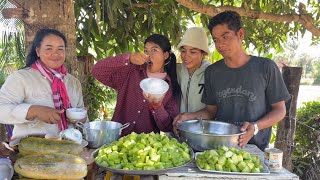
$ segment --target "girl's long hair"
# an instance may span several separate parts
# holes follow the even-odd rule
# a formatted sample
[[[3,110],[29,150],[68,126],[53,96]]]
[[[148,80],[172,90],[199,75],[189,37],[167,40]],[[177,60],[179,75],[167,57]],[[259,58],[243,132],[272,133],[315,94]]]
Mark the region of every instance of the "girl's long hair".
[[[180,86],[177,79],[176,64],[176,57],[174,53],[172,52],[171,51],[171,46],[170,42],[166,36],[158,34],[154,34],[150,36],[144,41],[144,45],[149,42],[155,43],[155,44],[159,45],[162,50],[169,53],[169,57],[165,60],[165,64],[164,69],[166,71],[170,78],[172,83],[173,89],[172,87],[173,95],[176,99],[180,99],[181,91]]]

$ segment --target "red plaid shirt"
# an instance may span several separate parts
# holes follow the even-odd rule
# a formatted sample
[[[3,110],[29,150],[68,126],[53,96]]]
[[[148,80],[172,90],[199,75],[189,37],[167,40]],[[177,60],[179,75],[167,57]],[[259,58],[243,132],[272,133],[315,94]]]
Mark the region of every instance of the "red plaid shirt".
[[[165,79],[169,85],[169,89],[162,103],[161,107],[155,110],[150,110],[148,101],[143,97],[143,93],[139,85],[140,81],[145,78],[147,78],[146,71],[146,67],[142,65],[142,66],[131,64],[129,60],[129,54],[123,54],[101,60],[95,64],[92,70],[92,73],[95,78],[105,85],[114,88],[117,92],[117,102],[112,120],[123,124],[129,122],[130,126],[122,131],[122,137],[132,132],[141,133],[157,132],[161,131],[168,132],[172,132],[172,124],[174,117],[179,114],[179,103],[173,98],[172,91],[172,84],[168,75]]]

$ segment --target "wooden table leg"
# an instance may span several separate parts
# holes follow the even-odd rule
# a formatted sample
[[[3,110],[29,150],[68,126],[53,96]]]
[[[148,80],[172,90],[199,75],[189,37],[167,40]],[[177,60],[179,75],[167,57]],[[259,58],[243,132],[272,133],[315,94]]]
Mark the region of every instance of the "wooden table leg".
[[[128,175],[123,175],[123,178],[121,179],[126,180],[132,180],[132,176]]]
[[[131,179],[136,180],[140,180],[140,176],[136,175],[124,175],[123,178],[123,180],[133,180]]]
[[[104,180],[110,180],[111,176],[112,176],[112,172],[108,171],[107,170],[106,176],[105,174]]]
[[[140,180],[140,176],[134,176],[133,180]]]
[[[97,175],[98,171],[98,167],[96,163],[94,162],[92,163],[87,166],[88,170],[87,177],[86,175],[86,180],[95,180],[95,176]]]
[[[122,178],[122,180],[133,180],[131,179],[136,180],[140,180],[140,176],[135,175],[137,176],[127,175],[123,175]],[[106,176],[105,174],[104,180],[110,180],[113,174],[112,172],[108,171],[107,170]]]

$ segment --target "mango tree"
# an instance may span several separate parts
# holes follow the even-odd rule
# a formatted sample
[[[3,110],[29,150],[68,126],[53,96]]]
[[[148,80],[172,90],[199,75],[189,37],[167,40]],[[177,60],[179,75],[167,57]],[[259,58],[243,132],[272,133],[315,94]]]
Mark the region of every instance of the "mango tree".
[[[281,43],[290,38],[296,38],[307,31],[312,32],[314,44],[319,43],[319,35],[320,13],[319,2],[315,0],[308,0],[306,5],[294,0],[273,1],[269,0],[200,0],[120,0],[78,0],[74,1],[70,0],[0,0],[1,4],[10,2],[15,7],[2,9],[3,18],[18,18],[24,22],[25,42],[27,50],[37,30],[43,27],[54,27],[65,33],[68,39],[67,64],[69,71],[84,82],[85,97],[90,97],[90,91],[86,91],[89,86],[85,85],[93,81],[84,81],[89,74],[94,58],[100,59],[106,56],[134,51],[141,51],[143,46],[143,40],[152,33],[161,33],[171,38],[173,46],[177,44],[186,28],[191,24],[206,27],[210,17],[225,10],[234,10],[244,17],[244,25],[246,29],[245,46],[250,47],[265,55],[270,54],[269,49],[274,49],[276,53],[282,51]],[[93,91],[91,98],[86,100],[86,105],[95,104],[91,110],[96,110],[100,102],[105,101],[104,91]],[[289,133],[289,137],[282,137],[290,142],[294,133],[294,127],[293,132]],[[83,58],[76,58],[77,54]],[[294,104],[297,99],[293,99]],[[293,125],[290,120],[289,124]],[[291,87],[289,82],[288,87]]]

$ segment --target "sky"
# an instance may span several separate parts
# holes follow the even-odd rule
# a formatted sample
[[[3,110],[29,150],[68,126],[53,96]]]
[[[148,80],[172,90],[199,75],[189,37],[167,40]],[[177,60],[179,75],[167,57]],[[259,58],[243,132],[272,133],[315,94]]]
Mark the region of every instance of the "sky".
[[[311,38],[312,37],[310,32],[306,32],[305,36],[302,38],[301,36],[299,39],[299,46],[297,50],[297,55],[299,55],[305,53],[306,53],[313,57],[320,57],[320,45],[315,46],[311,46],[312,41]]]
[[[315,57],[320,57],[320,45],[315,46],[311,46],[312,40],[311,38],[312,36],[310,32],[306,31],[304,37],[300,37],[299,40],[299,46],[297,50],[297,55],[299,55],[304,53],[308,53],[310,56]],[[300,2],[306,5],[308,0],[298,0],[298,2]],[[309,9],[311,9],[307,7],[307,11]]]

